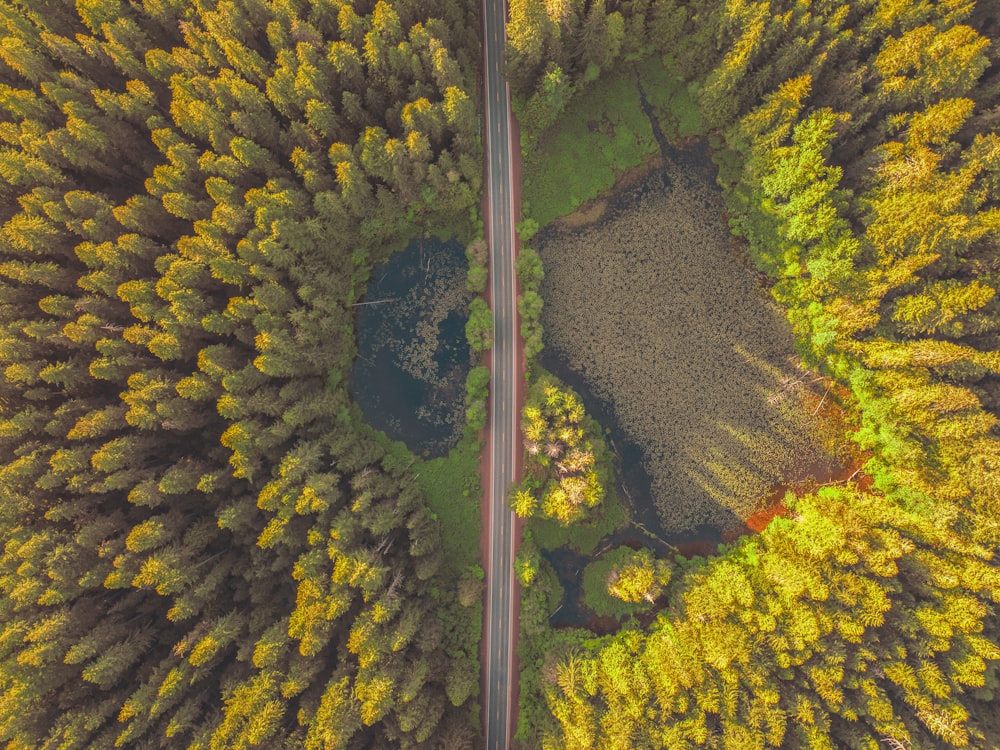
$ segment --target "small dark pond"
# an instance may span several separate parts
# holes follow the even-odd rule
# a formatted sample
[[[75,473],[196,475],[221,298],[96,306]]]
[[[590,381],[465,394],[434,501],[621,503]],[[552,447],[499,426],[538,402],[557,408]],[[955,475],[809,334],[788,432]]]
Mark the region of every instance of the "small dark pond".
[[[407,247],[373,269],[366,295],[355,308],[358,352],[351,371],[350,392],[367,422],[393,439],[403,441],[412,452],[427,458],[444,455],[458,442],[464,422],[464,384],[471,365],[471,353],[465,337],[468,299],[465,283],[467,265],[463,246],[455,240],[415,239]]]
[[[563,597],[555,612],[550,615],[549,622],[554,627],[585,627],[596,633],[605,633],[617,630],[619,623],[614,618],[598,617],[584,605],[584,568],[603,554],[623,545],[636,549],[647,547],[653,550],[658,557],[671,558],[675,550],[663,541],[632,525],[628,526],[602,538],[592,555],[582,554],[568,547],[541,551],[542,557],[551,564],[563,589]]]

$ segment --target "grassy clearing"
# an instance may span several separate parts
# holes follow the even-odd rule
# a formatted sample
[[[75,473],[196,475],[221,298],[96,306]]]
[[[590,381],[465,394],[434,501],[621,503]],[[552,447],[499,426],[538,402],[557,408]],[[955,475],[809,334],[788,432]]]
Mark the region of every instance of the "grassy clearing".
[[[458,576],[472,566],[479,564],[479,538],[481,527],[480,505],[482,493],[479,463],[481,446],[477,431],[466,428],[459,443],[445,456],[425,461],[414,455],[402,441],[392,440],[382,431],[376,430],[365,423],[355,404],[350,412],[355,428],[376,441],[386,452],[385,462],[392,466],[411,466],[424,493],[429,508],[440,524],[445,566]]]
[[[663,67],[658,58],[652,57],[638,64],[637,68],[642,87],[648,102],[668,139],[686,138],[704,134],[707,129],[707,124],[702,117],[698,105],[684,81]]]
[[[540,291],[546,302],[542,317],[547,343],[570,367],[585,377],[594,393],[612,407],[626,436],[642,449],[657,509],[667,530],[680,533],[704,524],[722,527],[733,513],[744,519],[753,513],[769,488],[792,478],[798,469],[823,459],[792,386],[802,378],[793,360],[792,333],[783,317],[729,250],[729,232],[722,220],[723,206],[707,159],[685,153],[682,164],[671,164],[622,192],[600,224],[583,229],[551,228],[535,239],[547,273]]]
[[[571,212],[583,203],[611,187],[620,173],[639,164],[658,149],[648,118],[641,109],[635,70],[629,64],[603,77],[573,99],[555,125],[542,135],[537,146],[524,155],[522,212],[543,226],[555,218]]]
[[[481,527],[480,500],[482,493],[479,470],[480,444],[477,432],[466,429],[461,440],[446,456],[420,462],[416,470],[420,484],[425,493],[429,507],[441,524],[446,566],[457,572],[479,563],[479,539]]]
[[[624,64],[591,85],[573,99],[555,125],[542,135],[536,147],[524,154],[523,194],[523,213],[544,226],[557,217],[565,216],[612,187],[619,176],[657,153],[658,149],[648,117],[642,110],[637,80],[640,80],[648,101],[667,138],[684,138],[704,133],[706,125],[685,83],[671,73],[654,56],[636,65]],[[603,208],[595,205],[592,210],[598,217]]]

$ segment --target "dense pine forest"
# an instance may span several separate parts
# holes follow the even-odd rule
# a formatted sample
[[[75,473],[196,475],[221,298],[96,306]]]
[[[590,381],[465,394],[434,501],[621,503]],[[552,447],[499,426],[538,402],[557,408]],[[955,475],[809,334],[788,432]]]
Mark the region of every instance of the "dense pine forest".
[[[481,172],[477,127],[478,8],[448,0],[350,3],[328,0],[7,0],[1,4],[0,81],[0,371],[0,743],[6,748],[422,748],[471,748],[478,732],[478,611],[442,558],[439,527],[409,466],[363,428],[343,381],[355,352],[352,312],[373,264],[413,237],[432,232],[468,239],[475,231]]]
[[[455,236],[470,245],[470,291],[481,291],[486,271],[478,227],[482,156],[478,136],[479,6],[440,0],[3,0],[0,78],[0,743],[9,750],[135,748],[442,748],[478,747],[478,578],[450,562],[414,460],[365,427],[345,383],[355,351],[354,312],[374,265],[416,236]],[[521,746],[554,750],[1000,748],[1000,568],[1000,298],[1000,13],[990,0],[510,0],[508,68],[527,154],[560,126],[571,103],[603,83],[654,65],[684,90],[660,111],[664,127],[694,121],[711,146],[731,226],[793,327],[799,357],[830,381],[861,464],[849,480],[786,499],[787,513],[708,558],[676,559],[620,548],[588,569],[591,607],[622,622],[610,636],[548,626],[559,588],[530,533],[516,564],[524,595]],[[605,448],[574,397],[555,388],[524,426],[536,431],[537,495],[521,495],[523,515],[548,515],[549,531],[593,517],[612,525],[616,507],[597,479]],[[538,255],[522,254],[524,334],[532,357],[541,349]],[[469,382],[470,422],[482,426],[486,371],[478,367]],[[489,313],[477,299],[469,339],[488,345]]]
[[[649,0],[544,2],[511,0],[508,55],[526,155],[550,141],[568,105],[610,77],[635,81],[639,66],[654,60],[684,91],[662,110],[664,130],[676,134],[695,106],[719,169],[730,223],[791,323],[802,360],[830,380],[862,463],[849,479],[785,501],[788,510],[758,535],[746,536],[713,557],[656,561],[618,552],[612,560],[606,601],[643,602],[647,617],[626,620],[611,636],[549,627],[546,618],[559,602],[558,583],[530,538],[517,564],[524,589],[522,742],[533,749],[790,748],[1000,748],[997,706],[1000,580],[996,557],[1000,533],[1000,346],[1000,134],[1000,17],[994,2],[859,0]]]

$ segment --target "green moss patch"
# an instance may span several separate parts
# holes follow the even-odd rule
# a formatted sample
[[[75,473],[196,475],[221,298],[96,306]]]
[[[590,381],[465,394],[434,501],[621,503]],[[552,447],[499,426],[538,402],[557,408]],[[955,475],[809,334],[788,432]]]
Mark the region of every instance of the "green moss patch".
[[[559,216],[565,215],[612,186],[617,176],[657,151],[657,145],[648,119],[641,109],[635,70],[630,66],[622,66],[617,72],[602,78],[574,97],[557,123],[540,137],[539,143],[525,154],[522,197],[523,213],[544,225]]]

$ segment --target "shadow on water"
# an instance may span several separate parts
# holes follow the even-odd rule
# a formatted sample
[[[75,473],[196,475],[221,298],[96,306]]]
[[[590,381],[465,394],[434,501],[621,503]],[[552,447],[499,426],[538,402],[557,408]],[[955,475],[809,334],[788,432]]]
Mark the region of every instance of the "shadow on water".
[[[650,548],[663,558],[709,556],[744,535],[761,531],[773,516],[787,512],[781,502],[787,491],[808,491],[823,483],[843,482],[858,469],[844,468],[812,442],[796,392],[802,373],[791,364],[791,333],[784,319],[763,300],[754,280],[728,254],[729,233],[721,218],[723,209],[705,142],[677,148],[655,131],[665,164],[608,199],[608,209],[596,223],[568,228],[550,224],[534,240],[546,264],[545,313],[546,346],[539,363],[579,393],[589,414],[603,426],[614,457],[617,487],[632,523],[601,540],[595,553],[586,556],[567,547],[542,551],[564,589],[561,604],[549,618],[553,627],[583,627],[602,635],[621,627],[616,619],[598,617],[584,605],[583,570],[602,553],[623,545]],[[670,224],[687,212],[703,222],[674,236],[660,230],[657,243],[648,240],[657,208]],[[650,197],[684,195],[686,200],[651,204]],[[653,376],[628,383],[642,367]],[[724,505],[716,500],[739,495],[741,502]],[[603,231],[616,223],[627,228],[613,235]],[[645,438],[642,446],[628,435]]]
[[[651,477],[643,465],[643,454],[641,448],[629,440],[617,419],[611,406],[593,394],[586,379],[566,365],[550,348],[544,350],[539,360],[543,367],[554,374],[580,394],[587,411],[604,429],[614,456],[615,475],[618,493],[632,521],[626,529],[603,539],[598,548],[603,550],[611,540],[624,533],[651,542],[645,546],[665,545],[670,551],[678,550],[683,554],[711,554],[723,540],[724,530],[736,528],[742,525],[741,519],[724,506],[718,505],[715,517],[726,520],[718,526],[703,524],[690,531],[675,533],[666,528],[654,502]]]
[[[630,183],[608,199],[603,217],[588,225],[549,225],[534,239],[545,266],[543,323],[546,348],[543,364],[581,393],[588,409],[609,429],[609,442],[615,450],[624,496],[632,506],[634,519],[662,537],[674,532],[688,538],[705,526],[729,532],[756,510],[770,487],[790,479],[799,466],[810,463],[822,449],[811,437],[808,415],[800,407],[803,374],[794,356],[792,332],[788,322],[731,250],[721,197],[709,180],[714,173],[702,142],[679,150],[684,158],[663,154],[663,166]]]
[[[570,367],[551,344],[540,354],[540,364],[580,394],[588,413],[603,427],[613,454],[617,490],[631,520],[627,525],[602,539],[593,553],[583,554],[567,546],[541,551],[542,556],[553,568],[563,590],[562,600],[548,621],[556,628],[583,627],[597,634],[613,633],[621,626],[616,618],[596,616],[584,603],[584,569],[604,553],[623,545],[637,549],[650,548],[660,557],[671,559],[678,554],[688,557],[714,555],[733,530],[743,526],[742,520],[729,509],[719,504],[710,515],[718,525],[702,524],[681,533],[673,532],[666,527],[654,501],[651,476],[645,467],[642,449],[628,438],[611,404],[596,396],[586,377]],[[647,190],[693,189],[696,182],[707,182],[713,187],[706,143],[698,143],[693,148],[679,149],[666,140],[654,117],[650,117],[663,159],[672,168],[655,170],[646,179]],[[602,221],[608,221],[630,210],[635,199],[635,191],[627,191],[612,197],[612,209]],[[544,228],[536,241],[542,247],[552,230]],[[640,88],[643,108],[650,116],[649,106]],[[629,248],[623,248],[625,262],[638,260],[628,258]]]
[[[734,540],[720,529],[710,525],[703,525],[684,533],[671,533],[665,528],[653,502],[650,477],[644,467],[641,449],[626,438],[613,413],[613,409],[592,393],[585,378],[571,369],[548,348],[540,355],[540,363],[578,393],[584,402],[587,411],[604,429],[614,456],[615,476],[618,494],[626,508],[630,519],[628,524],[601,539],[592,553],[584,554],[568,546],[542,550],[541,555],[552,567],[563,590],[563,595],[559,605],[549,618],[550,626],[557,628],[584,628],[599,635],[614,633],[622,626],[617,618],[597,616],[584,603],[584,569],[602,555],[623,545],[635,549],[648,548],[653,550],[657,557],[672,559],[679,554],[687,558],[716,555],[719,545]],[[743,522],[726,508],[719,506],[719,513],[730,517],[729,529],[743,527]]]
[[[350,390],[366,421],[393,439],[403,441],[411,451],[425,457],[442,456],[459,441],[464,420],[464,385],[472,360],[465,334],[468,298],[465,288],[466,261],[461,243],[431,238],[413,240],[405,249],[391,256],[387,262],[373,269],[366,295],[356,307],[356,329],[358,354],[351,371]]]
[[[558,628],[585,628],[600,636],[616,632],[622,625],[616,618],[596,616],[584,603],[584,569],[603,554],[623,545],[634,549],[649,548],[660,558],[671,559],[678,555],[686,558],[709,557],[718,554],[720,545],[733,543],[742,536],[761,532],[771,519],[787,512],[782,502],[788,491],[797,493],[814,490],[819,485],[841,483],[858,478],[861,464],[842,465],[828,456],[801,467],[784,482],[775,485],[769,489],[758,512],[744,520],[720,504],[716,517],[726,519],[720,526],[704,524],[683,533],[673,533],[665,528],[653,501],[650,476],[644,468],[642,450],[626,438],[610,406],[594,395],[588,386],[586,379],[571,369],[549,349],[545,349],[540,359],[542,365],[579,393],[589,414],[604,428],[614,455],[614,466],[618,493],[629,514],[630,522],[622,528],[602,538],[592,554],[583,554],[567,546],[541,551],[541,555],[552,567],[563,590],[563,595],[559,605],[549,618],[550,626]],[[641,622],[654,615],[638,617]],[[871,480],[862,476],[862,482]]]

